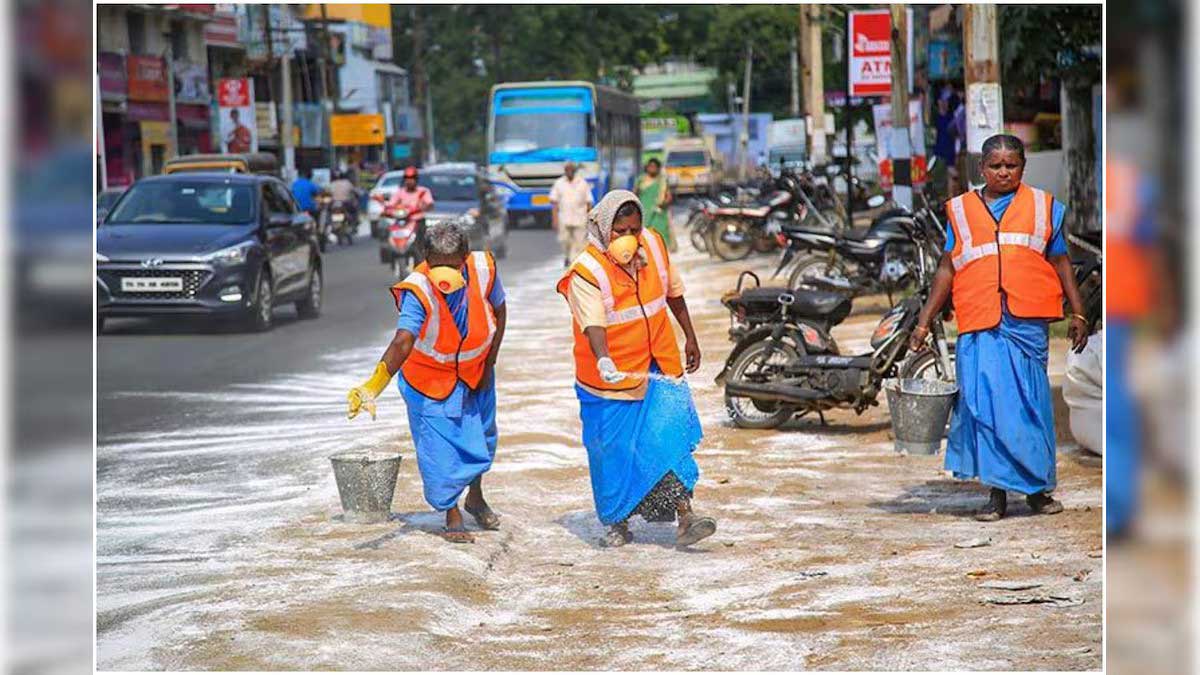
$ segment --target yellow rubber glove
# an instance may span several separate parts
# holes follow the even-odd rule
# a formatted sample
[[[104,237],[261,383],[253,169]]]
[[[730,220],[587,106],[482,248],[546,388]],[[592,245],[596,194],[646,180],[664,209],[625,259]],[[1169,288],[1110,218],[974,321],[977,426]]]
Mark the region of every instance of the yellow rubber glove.
[[[379,361],[371,377],[361,385],[350,390],[347,396],[349,405],[348,412],[348,419],[352,419],[364,408],[369,412],[373,421],[376,416],[376,409],[375,400],[388,385],[392,377],[383,361]]]

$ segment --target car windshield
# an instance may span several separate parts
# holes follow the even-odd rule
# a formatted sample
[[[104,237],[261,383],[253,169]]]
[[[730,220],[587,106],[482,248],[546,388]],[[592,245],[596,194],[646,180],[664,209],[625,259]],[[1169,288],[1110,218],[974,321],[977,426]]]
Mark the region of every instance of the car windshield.
[[[678,151],[669,153],[666,163],[667,167],[680,167],[705,166],[705,154],[701,151]]]
[[[179,180],[146,182],[135,184],[108,217],[105,223],[138,224],[183,224],[194,223],[217,224],[244,224],[253,220],[253,188],[248,185],[232,185],[226,183],[183,179]]]
[[[106,191],[100,193],[97,197],[97,209],[108,209],[112,207],[121,196],[122,192],[114,191]]]
[[[424,174],[420,176],[419,183],[429,188],[433,195],[435,202],[448,201],[472,201],[477,199],[476,184],[475,176],[471,174],[451,173],[443,174]]]
[[[588,114],[584,112],[562,112],[534,113],[529,113],[496,115],[495,119],[494,138],[494,151],[516,153],[533,151],[541,149],[571,147],[575,148],[590,147]]]

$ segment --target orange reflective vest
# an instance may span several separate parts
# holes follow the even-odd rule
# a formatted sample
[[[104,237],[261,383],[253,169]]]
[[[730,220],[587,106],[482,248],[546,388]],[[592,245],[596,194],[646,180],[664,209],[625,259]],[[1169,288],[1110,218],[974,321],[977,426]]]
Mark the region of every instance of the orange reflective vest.
[[[951,255],[954,271],[952,297],[960,333],[989,329],[1001,323],[1002,295],[1012,315],[1025,318],[1062,319],[1063,289],[1054,268],[1044,256],[1053,233],[1053,197],[1047,192],[1022,184],[998,223],[979,193],[972,191],[950,200],[946,205],[956,240]]]
[[[578,275],[601,290],[607,322],[605,329],[610,356],[621,373],[644,375],[649,372],[652,359],[667,376],[678,377],[683,375],[679,349],[668,315],[667,299],[669,261],[664,241],[656,232],[644,228],[640,237],[641,248],[647,252],[647,264],[638,271],[636,277],[610,260],[604,252],[590,244],[558,282],[556,290],[566,298],[572,277]],[[612,385],[603,381],[596,366],[596,360],[582,326],[573,321],[576,376],[579,382],[595,389],[616,391],[634,389],[643,384],[643,380],[632,376]]]
[[[436,290],[428,276],[430,269],[427,263],[422,263],[402,281],[390,288],[399,311],[402,292],[411,291],[425,309],[426,317],[409,355],[401,367],[404,379],[420,393],[432,399],[441,400],[448,398],[460,380],[473,390],[479,386],[496,331],[495,313],[488,300],[495,280],[495,264],[490,254],[483,252],[471,252],[466,262],[470,270],[466,292],[468,327],[466,336],[461,336],[443,294]]]
[[[1145,249],[1137,244],[1133,234],[1138,214],[1137,190],[1139,182],[1137,170],[1129,164],[1108,156],[1105,171],[1105,209],[1107,221],[1105,231],[1105,301],[1107,316],[1122,319],[1136,319],[1149,314],[1153,291],[1149,263]]]

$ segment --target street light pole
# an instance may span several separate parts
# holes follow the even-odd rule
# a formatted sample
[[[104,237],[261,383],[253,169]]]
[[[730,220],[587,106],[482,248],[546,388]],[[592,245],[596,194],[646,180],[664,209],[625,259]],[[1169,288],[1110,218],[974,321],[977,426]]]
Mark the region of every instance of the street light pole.
[[[285,49],[280,59],[282,87],[282,106],[281,137],[280,141],[283,148],[284,160],[284,176],[289,183],[296,178],[295,151],[293,143],[293,95],[290,71],[291,49],[289,44]]]
[[[748,161],[749,124],[750,92],[752,70],[753,44],[747,40],[746,49],[746,59],[743,98],[742,107],[743,125],[740,142],[739,178],[744,181],[747,175]]]
[[[171,41],[171,35],[168,31],[164,36],[166,44],[164,51],[164,59],[167,77],[168,91],[169,125],[169,133],[168,137],[171,144],[170,151],[175,155],[179,154],[177,123],[177,115],[175,91],[175,82],[173,70],[173,49]]]

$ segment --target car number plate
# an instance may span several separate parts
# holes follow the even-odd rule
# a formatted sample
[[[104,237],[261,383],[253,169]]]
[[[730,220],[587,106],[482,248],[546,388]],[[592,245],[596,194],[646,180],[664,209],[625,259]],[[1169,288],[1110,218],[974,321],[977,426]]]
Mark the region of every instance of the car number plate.
[[[534,195],[532,198],[532,204],[536,206],[542,206],[550,204],[550,200],[548,195]]]
[[[133,292],[177,292],[183,290],[183,279],[178,277],[122,277],[121,282],[122,291]]]

